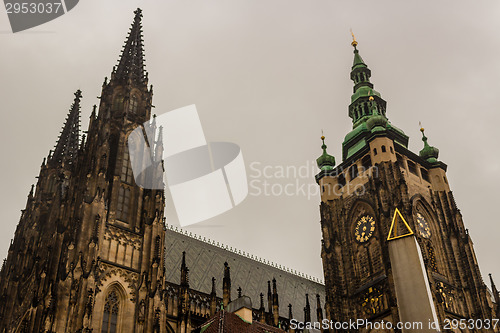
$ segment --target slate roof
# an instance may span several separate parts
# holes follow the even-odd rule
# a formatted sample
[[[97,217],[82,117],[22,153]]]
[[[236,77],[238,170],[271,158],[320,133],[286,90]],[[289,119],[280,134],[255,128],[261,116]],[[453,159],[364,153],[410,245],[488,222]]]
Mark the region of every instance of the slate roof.
[[[251,324],[243,320],[237,315],[233,313],[224,311],[219,311],[203,325],[195,329],[194,332],[207,333],[218,333],[222,332],[233,333],[280,333],[285,332],[284,330],[258,322],[254,322]]]
[[[222,297],[222,284],[224,268],[224,262],[229,262],[231,277],[231,299],[236,299],[238,295],[237,288],[241,287],[244,295],[250,296],[254,309],[260,307],[260,293],[264,293],[264,302],[267,311],[267,281],[277,280],[277,290],[279,297],[279,311],[281,317],[288,318],[288,304],[292,304],[292,311],[295,319],[304,320],[305,294],[309,294],[312,315],[314,319],[316,311],[316,294],[320,294],[321,304],[324,308],[325,300],[325,290],[323,284],[286,271],[218,246],[174,230],[170,225],[166,231],[165,254],[165,277],[167,282],[180,284],[180,270],[182,258],[182,252],[186,250],[186,264],[189,270],[189,283],[191,289],[210,294],[212,285],[212,277],[216,277],[216,292],[218,297]]]

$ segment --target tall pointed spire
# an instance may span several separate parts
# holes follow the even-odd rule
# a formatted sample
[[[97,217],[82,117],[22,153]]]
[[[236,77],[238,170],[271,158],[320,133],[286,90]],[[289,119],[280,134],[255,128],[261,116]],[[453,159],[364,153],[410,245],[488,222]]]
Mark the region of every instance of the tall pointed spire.
[[[489,276],[492,290],[491,288],[491,290],[493,294],[493,298],[496,304],[496,314],[497,318],[500,317],[500,295],[499,291],[496,286],[493,280],[492,274],[490,272]]]
[[[216,293],[216,281],[215,277],[212,277],[212,290],[210,296],[210,316],[213,316],[216,312],[216,304],[217,300]]]
[[[187,268],[186,261],[186,253],[184,250],[182,254],[181,271],[181,286],[189,288],[189,269]]]
[[[81,90],[77,90],[74,95],[75,95],[74,101],[71,107],[62,130],[55,147],[53,154],[51,155],[50,162],[51,165],[56,165],[60,164],[66,166],[71,165],[75,159],[79,148],[80,120],[80,102],[82,97]]]
[[[489,275],[492,291],[494,298],[495,301],[499,307],[499,314],[500,312],[500,294],[493,280],[492,274],[490,273]]]
[[[364,62],[360,55],[359,56],[359,52],[357,49],[358,42],[357,41],[351,29],[351,33],[353,40],[351,44],[354,48],[354,54],[355,54],[354,58],[353,65],[352,69],[362,67],[367,68],[367,66]]]
[[[354,58],[350,76],[351,80],[354,82],[353,93],[351,100],[351,104],[349,107],[349,116],[353,119],[354,127],[356,127],[361,122],[371,116],[374,109],[376,109],[379,113],[385,117],[386,102],[381,97],[380,93],[374,90],[373,89],[373,85],[370,81],[371,71],[361,57],[357,48],[358,43],[353,34],[353,41],[351,44],[354,48]]]
[[[316,294],[317,304],[317,320],[318,322],[322,322],[323,320],[323,313],[320,301],[320,295],[318,294]]]
[[[272,283],[273,287],[272,301],[273,309],[272,307],[273,319],[273,325],[277,327],[279,323],[279,299],[277,289],[276,279],[273,277]]]
[[[304,322],[311,322],[311,310],[309,300],[309,296],[310,295],[306,294],[306,304],[304,308]]]
[[[272,312],[272,298],[271,285],[271,281],[268,280],[267,282],[268,284],[268,290],[267,294],[268,304],[268,312],[271,316]]]
[[[231,285],[230,268],[227,262],[225,262],[224,265],[223,289],[223,303],[225,309],[227,306],[231,301]]]
[[[342,158],[344,162],[359,151],[365,148],[367,139],[376,135],[383,135],[387,133],[397,141],[404,147],[408,147],[408,138],[404,132],[392,124],[388,119],[386,115],[386,101],[382,98],[380,93],[373,89],[374,85],[370,81],[371,75],[371,71],[362,58],[357,48],[358,44],[353,34],[353,40],[351,44],[354,49],[354,57],[353,64],[351,68],[350,78],[354,83],[348,114],[352,120],[353,126],[353,130],[347,134],[343,143]]]
[[[118,66],[114,70],[112,78],[112,81],[123,83],[128,83],[128,79],[137,84],[147,85],[147,73],[144,68],[144,52],[142,30],[142,10],[139,8],[134,12],[135,16],[126,41],[123,47]]]
[[[260,293],[260,301],[259,316],[259,320],[261,323],[265,323],[265,318],[266,316],[264,304],[264,294],[262,293]]]

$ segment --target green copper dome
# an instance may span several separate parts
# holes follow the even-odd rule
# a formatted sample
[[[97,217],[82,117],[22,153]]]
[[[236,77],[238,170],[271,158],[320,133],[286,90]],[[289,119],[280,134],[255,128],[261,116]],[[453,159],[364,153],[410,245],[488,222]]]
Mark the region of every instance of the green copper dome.
[[[419,153],[420,157],[421,157],[431,163],[435,163],[438,162],[439,150],[438,148],[433,147],[429,145],[427,141],[429,139],[425,136],[424,129],[425,128],[421,128],[422,136],[422,140],[424,143],[424,147]]]
[[[326,137],[322,136],[321,138],[323,142],[322,146],[321,146],[323,150],[323,154],[316,160],[317,162],[318,168],[322,170],[332,170],[336,164],[334,156],[328,154],[326,150],[327,147],[324,141]]]

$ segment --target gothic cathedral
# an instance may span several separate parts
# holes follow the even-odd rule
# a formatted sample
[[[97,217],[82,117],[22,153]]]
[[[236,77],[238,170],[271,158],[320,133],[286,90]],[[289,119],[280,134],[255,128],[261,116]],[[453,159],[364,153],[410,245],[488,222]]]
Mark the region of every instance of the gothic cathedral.
[[[151,114],[153,90],[144,67],[141,9],[137,9],[117,66],[113,68],[110,79],[104,79],[98,108],[94,106],[86,133],[80,139],[80,106],[82,91],[77,91],[55,148],[42,163],[36,186],[32,187],[0,273],[0,332],[81,332],[126,333],[130,332],[189,333],[204,324],[215,330],[214,318],[228,318],[238,327],[247,327],[249,318],[255,322],[252,332],[283,332],[292,317],[292,308],[304,309],[304,317],[310,318],[309,293],[317,299],[317,313],[322,317],[320,298],[324,300],[324,286],[318,281],[264,260],[197,237],[167,225],[164,216],[165,198],[163,188],[163,145],[162,128],[156,126],[155,116]],[[132,159],[128,149],[137,142],[144,143],[143,137],[131,137],[138,127],[147,139],[147,149],[138,146],[141,155]],[[141,183],[154,184],[153,190],[139,187],[136,182],[138,176]],[[133,176],[131,162],[144,172]],[[282,287],[281,300],[284,304],[280,309],[278,289]],[[238,317],[238,310],[246,313],[244,321]],[[231,308],[236,312],[225,316],[223,311]],[[236,266],[231,278],[229,262]],[[267,289],[267,303],[263,294]],[[190,281],[190,274],[196,277]]]
[[[42,164],[35,191],[31,191],[1,272],[0,332],[75,332],[92,327],[98,332],[131,332],[131,321],[137,318],[137,331],[152,332],[153,326],[166,319],[160,313],[162,306],[156,290],[160,290],[164,272],[164,250],[165,228],[163,219],[164,193],[160,190],[147,190],[134,186],[126,142],[127,133],[150,119],[153,90],[148,85],[148,76],[144,69],[140,10],[138,10],[124,47],[118,66],[113,69],[110,80],[103,83],[98,115],[95,107],[91,115],[87,137],[80,142],[79,133],[81,91],[77,91],[65,124],[55,148]],[[151,150],[157,173],[162,171],[161,144]],[[156,131],[153,121],[149,131]],[[128,318],[120,323],[116,318]]]
[[[321,190],[322,257],[326,284],[281,266],[169,227],[164,218],[165,196],[162,189],[145,189],[136,185],[136,177],[164,178],[162,131],[151,114],[153,90],[145,70],[141,20],[142,12],[138,9],[117,65],[103,83],[99,107],[93,107],[86,136],[80,137],[80,105],[82,93],[77,91],[55,148],[42,163],[36,186],[32,187],[0,273],[0,332],[100,332],[104,333],[275,332],[308,332],[290,327],[292,321],[321,322],[323,318],[338,322],[361,318],[394,322],[429,315],[442,325],[447,319],[490,319],[499,317],[499,294],[493,282],[491,292],[482,280],[471,241],[454,200],[446,176],[446,165],[438,159],[438,149],[430,146],[422,128],[423,148],[418,155],[408,150],[408,136],[386,118],[386,103],[370,82],[371,73],[355,46],[351,78],[355,83],[349,112],[354,127],[343,142],[343,163],[336,165],[335,158],[327,153],[323,137],[323,153],[317,160],[320,171],[316,178]],[[135,128],[141,128],[149,146],[139,160],[143,175],[132,175],[129,137]],[[423,291],[419,299],[412,299],[411,286]],[[310,294],[316,301],[315,312],[309,301]],[[322,328],[322,332],[344,331]]]
[[[371,321],[402,321],[401,309],[405,296],[410,297],[416,292],[411,283],[398,291],[398,284],[406,284],[395,272],[401,267],[407,270],[409,262],[397,262],[397,256],[392,256],[390,244],[406,237],[416,238],[424,270],[422,286],[429,292],[429,305],[443,330],[445,323],[457,319],[468,319],[490,320],[499,316],[499,294],[492,281],[492,293],[488,290],[481,276],[471,240],[453,196],[446,175],[447,166],[438,159],[438,149],[430,145],[422,127],[423,148],[418,155],[408,149],[408,136],[388,120],[386,113],[386,102],[370,81],[371,72],[361,57],[354,38],[354,59],[351,75],[354,87],[348,112],[353,124],[353,130],[346,135],[342,147],[342,163],[336,165],[335,158],[327,153],[323,137],[323,153],[317,160],[320,173],[315,177],[321,192],[322,259],[325,277],[326,301],[326,318],[343,323],[353,318],[365,318]],[[412,265],[421,265],[418,259]],[[476,329],[463,329],[468,332]]]

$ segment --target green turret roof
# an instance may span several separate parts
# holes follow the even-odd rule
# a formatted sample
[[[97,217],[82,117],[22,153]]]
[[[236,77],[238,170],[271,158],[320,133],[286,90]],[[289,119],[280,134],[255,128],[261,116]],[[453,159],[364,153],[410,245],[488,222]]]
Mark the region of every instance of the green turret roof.
[[[323,143],[321,147],[323,150],[323,154],[316,160],[317,162],[318,168],[322,170],[332,170],[336,164],[334,156],[328,154],[326,150],[327,147],[325,143],[325,138],[323,135],[321,138]]]
[[[359,52],[356,47],[355,45],[354,48],[354,55],[355,53],[352,69],[359,68],[364,67],[362,68],[367,68],[367,66],[364,62],[362,58],[359,54]]]
[[[425,135],[424,130],[424,128],[419,129],[422,133],[422,140],[424,143],[424,147],[419,153],[420,157],[421,157],[431,163],[435,163],[438,162],[439,150],[438,148],[433,147],[428,144],[428,139]]]

